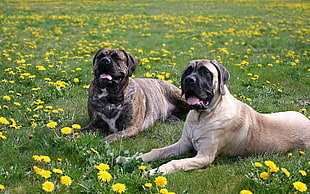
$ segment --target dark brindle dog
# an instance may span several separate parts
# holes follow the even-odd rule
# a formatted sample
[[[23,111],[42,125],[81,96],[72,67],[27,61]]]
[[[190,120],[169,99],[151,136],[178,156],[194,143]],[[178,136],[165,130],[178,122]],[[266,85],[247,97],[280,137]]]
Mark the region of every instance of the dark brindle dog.
[[[185,100],[181,98],[181,90],[172,84],[162,80],[136,78],[134,79],[130,78],[137,65],[137,60],[132,56],[122,50],[103,48],[98,51],[93,60],[94,70],[94,79],[91,84],[89,89],[88,106],[88,111],[90,119],[90,124],[81,130],[85,130],[108,129],[112,134],[102,140],[111,142],[121,138],[126,138],[134,136],[159,121],[164,121],[178,114],[186,114],[189,110],[189,106]]]

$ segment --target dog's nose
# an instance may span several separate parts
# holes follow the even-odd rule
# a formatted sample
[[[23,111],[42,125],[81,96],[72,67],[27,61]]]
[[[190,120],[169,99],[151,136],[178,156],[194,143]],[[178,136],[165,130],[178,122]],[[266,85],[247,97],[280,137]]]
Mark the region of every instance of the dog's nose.
[[[195,76],[194,75],[190,75],[185,78],[185,83],[188,84],[195,84],[197,80]]]
[[[112,63],[111,59],[108,57],[103,57],[101,60],[102,63],[106,65],[108,65]]]

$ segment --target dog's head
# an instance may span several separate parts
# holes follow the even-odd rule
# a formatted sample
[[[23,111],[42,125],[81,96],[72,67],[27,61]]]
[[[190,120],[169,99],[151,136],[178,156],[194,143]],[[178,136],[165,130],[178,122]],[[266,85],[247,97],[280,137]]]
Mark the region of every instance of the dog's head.
[[[99,88],[110,88],[117,87],[121,84],[127,82],[128,78],[133,75],[132,74],[137,66],[137,62],[136,58],[128,54],[123,50],[115,49],[101,48],[96,54],[93,60],[94,72],[95,79],[97,79],[99,84]]]
[[[215,60],[194,60],[190,62],[185,68],[182,75],[181,81],[182,93],[187,101],[189,105],[191,105],[193,109],[206,109],[212,105],[212,100],[217,98],[221,95],[225,95],[225,88],[224,86],[229,79],[230,75],[226,68],[220,64]]]

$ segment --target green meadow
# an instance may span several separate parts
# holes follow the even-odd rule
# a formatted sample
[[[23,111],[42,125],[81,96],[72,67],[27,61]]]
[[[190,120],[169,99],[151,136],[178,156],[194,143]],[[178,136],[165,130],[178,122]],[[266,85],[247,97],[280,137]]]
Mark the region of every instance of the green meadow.
[[[132,160],[127,165],[117,165],[114,160],[119,155],[131,157],[174,143],[180,138],[184,121],[176,124],[160,123],[150,128],[136,137],[111,143],[99,143],[106,136],[108,132],[80,134],[77,139],[70,141],[66,139],[66,132],[87,125],[89,121],[87,110],[87,89],[92,79],[92,61],[95,54],[102,47],[123,49],[138,59],[139,63],[133,77],[164,79],[179,87],[182,70],[188,62],[195,59],[216,59],[228,69],[231,75],[228,87],[235,97],[262,113],[269,113],[291,110],[302,112],[310,119],[310,2],[298,0],[188,0],[159,0],[153,1],[125,0],[121,1],[109,0],[96,1],[92,0],[1,0],[0,6],[0,193],[162,193],[186,193],[190,194],[205,193],[243,193],[310,193],[310,150],[293,150],[289,153],[270,153],[245,157],[232,157],[220,156],[206,168],[188,172],[180,171],[163,177],[159,174],[154,176],[145,175],[144,171],[159,166],[172,158],[148,163]],[[188,153],[178,158],[191,157],[196,153]]]

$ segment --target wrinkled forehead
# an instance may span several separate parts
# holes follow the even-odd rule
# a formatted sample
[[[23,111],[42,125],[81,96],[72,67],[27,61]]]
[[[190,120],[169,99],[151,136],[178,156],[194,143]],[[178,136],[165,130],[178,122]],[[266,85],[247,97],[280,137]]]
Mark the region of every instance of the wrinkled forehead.
[[[200,60],[194,60],[190,62],[188,66],[192,66],[194,69],[199,70],[199,68],[203,66],[207,68],[213,75],[214,76],[218,76],[218,72],[216,68],[210,61],[211,60],[207,60],[204,59]]]
[[[97,58],[105,57],[108,56],[122,58],[120,59],[126,58],[125,54],[123,54],[125,53],[117,49],[103,49],[100,51],[99,52],[97,56]]]

